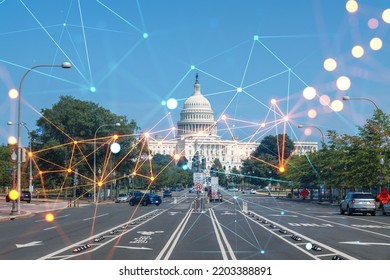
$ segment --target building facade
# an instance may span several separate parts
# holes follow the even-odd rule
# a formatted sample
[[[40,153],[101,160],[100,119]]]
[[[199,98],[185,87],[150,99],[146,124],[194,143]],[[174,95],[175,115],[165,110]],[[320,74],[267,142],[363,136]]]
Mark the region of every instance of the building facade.
[[[199,159],[206,163],[206,168],[209,169],[213,164],[215,159],[219,159],[224,170],[228,171],[234,168],[240,169],[243,160],[247,159],[260,143],[256,142],[244,142],[237,139],[225,140],[218,136],[217,131],[217,124],[214,118],[214,113],[208,100],[201,92],[197,74],[193,94],[186,100],[180,114],[180,119],[177,124],[177,137],[174,139],[163,139],[163,137],[158,135],[156,137],[148,139],[148,146],[152,154],[174,155],[177,154],[186,158],[191,169],[192,159],[196,154]],[[300,152],[306,148],[305,142],[296,142],[301,143],[296,146]]]

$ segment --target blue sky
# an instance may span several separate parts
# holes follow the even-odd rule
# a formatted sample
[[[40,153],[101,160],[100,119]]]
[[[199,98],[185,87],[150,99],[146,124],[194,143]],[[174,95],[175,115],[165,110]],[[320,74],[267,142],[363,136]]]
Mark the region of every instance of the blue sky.
[[[332,101],[341,100],[343,95],[370,98],[388,114],[390,77],[390,25],[382,17],[382,13],[390,7],[390,1],[357,0],[358,10],[352,14],[346,10],[346,0],[279,0],[200,0],[196,1],[174,0],[141,0],[93,1],[61,0],[55,1],[33,0],[0,0],[0,143],[6,143],[10,135],[16,136],[16,126],[7,126],[8,121],[17,122],[17,100],[8,98],[9,89],[18,88],[22,75],[31,67],[42,64],[59,64],[67,60],[74,66],[70,69],[44,68],[28,74],[23,84],[21,118],[32,131],[41,110],[57,103],[60,95],[70,95],[82,100],[95,102],[115,113],[135,120],[143,130],[160,130],[176,124],[185,99],[192,95],[196,72],[198,73],[202,93],[210,100],[217,121],[224,114],[227,120],[217,122],[220,133],[224,139],[236,134],[242,139],[260,140],[265,135],[286,131],[293,140],[320,141],[322,136],[313,128],[311,132],[296,128],[298,124],[319,128],[323,131],[334,129],[341,133],[356,134],[356,127],[372,116],[375,107],[365,100],[352,100],[345,102],[342,111],[332,110]],[[339,90],[335,81],[341,76],[348,77],[352,85],[346,90]],[[334,58],[339,66],[333,71],[324,70],[323,64],[326,58]],[[317,94],[312,100],[305,99],[302,93],[307,86],[315,88]],[[379,50],[371,49],[369,43],[374,38],[381,38],[383,45]],[[360,59],[351,55],[352,48],[358,45],[364,49],[364,54]],[[170,109],[164,105],[170,97],[179,101],[176,109]],[[27,146],[27,136],[22,134],[22,143]],[[277,104],[270,103],[273,98]]]

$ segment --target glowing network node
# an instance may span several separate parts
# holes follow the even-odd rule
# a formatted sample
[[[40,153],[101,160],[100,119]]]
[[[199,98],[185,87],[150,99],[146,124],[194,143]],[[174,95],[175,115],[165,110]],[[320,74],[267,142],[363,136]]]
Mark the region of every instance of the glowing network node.
[[[8,193],[10,194],[8,194],[10,199],[13,200],[17,200],[19,196],[19,194],[17,190],[13,189]]]
[[[282,210],[280,214],[283,215],[286,213],[283,211]]]
[[[305,247],[307,250],[311,250],[313,246],[311,243],[307,243]]]
[[[338,100],[335,100],[331,103],[331,107],[333,111],[338,112],[342,111],[344,105],[342,101]]]
[[[184,170],[188,170],[190,168],[185,164],[183,165],[182,166],[183,171]]]
[[[174,157],[175,160],[179,160],[180,159],[180,155],[179,154],[175,154]]]
[[[102,181],[99,181],[98,184],[99,187],[102,187],[103,183]]]
[[[319,99],[321,105],[325,106],[329,106],[330,102],[330,97],[327,95],[321,95]]]
[[[167,100],[167,105],[168,109],[171,109],[172,110],[177,108],[178,103],[176,99],[175,98],[171,98]]]
[[[358,3],[354,0],[349,0],[346,4],[346,10],[350,13],[354,13],[358,11]]]
[[[264,122],[260,124],[261,127],[265,127],[266,125]]]
[[[150,136],[149,132],[145,132],[144,134],[145,138],[148,138]]]
[[[373,18],[372,18],[368,20],[368,26],[370,29],[374,29],[378,28],[379,24],[379,21],[377,19]]]
[[[261,254],[265,254],[265,251],[263,250],[260,251]]]
[[[53,222],[54,220],[54,215],[51,213],[47,213],[45,216],[45,220],[48,222]]]
[[[317,94],[315,89],[312,87],[306,87],[303,92],[303,95],[305,99],[310,100],[314,99]]]
[[[280,166],[279,168],[279,172],[283,173],[284,171],[285,173],[285,167],[284,166]]]
[[[308,114],[308,117],[313,119],[317,117],[317,111],[315,109],[311,109],[309,110],[307,116]]]
[[[114,142],[114,144],[113,142],[110,146],[110,151],[115,154],[119,152],[121,148],[119,143]]]
[[[166,106],[167,103],[164,99],[162,102],[161,100],[161,105],[164,106]]]
[[[191,65],[190,68],[192,70],[196,69],[197,68],[193,65]]]
[[[337,88],[342,91],[345,91],[349,89],[351,85],[351,82],[349,78],[345,76],[341,76],[337,79],[336,84]]]
[[[68,168],[67,171],[69,173],[73,172],[72,171],[71,168]]]
[[[289,121],[289,117],[287,116],[286,116],[282,119],[286,122]]]
[[[375,51],[377,51],[381,49],[383,45],[383,43],[381,39],[377,37],[376,37],[370,40],[370,48]]]
[[[244,90],[240,87],[237,88],[237,93],[240,93]]]
[[[253,39],[256,41],[259,40],[259,36],[258,35],[254,35]]]
[[[387,10],[384,10],[382,14],[382,18],[384,22],[390,24],[390,9],[385,9]]]
[[[120,137],[116,134],[114,134],[113,137],[114,140],[116,140]]]
[[[351,52],[353,56],[353,57],[357,58],[361,58],[364,54],[364,50],[362,46],[358,45],[357,45],[353,47]]]
[[[97,87],[91,86],[90,88],[90,92],[95,93],[97,89],[95,88]]]
[[[150,36],[149,35],[148,33],[143,33],[143,38],[146,39]]]
[[[325,70],[330,72],[334,71],[337,67],[337,63],[335,59],[331,58],[328,58],[324,61],[323,66]]]
[[[274,105],[276,104],[276,99],[271,99],[271,104]]]
[[[10,89],[8,93],[8,94],[11,99],[15,99],[18,98],[18,91],[15,89]]]
[[[227,116],[226,115],[222,115],[221,118],[222,120],[226,120],[227,118]]]
[[[16,145],[17,144],[17,140],[15,136],[9,136],[8,139],[8,144],[11,145]]]
[[[155,177],[151,176],[153,177],[150,177],[150,180],[153,181],[155,180]]]

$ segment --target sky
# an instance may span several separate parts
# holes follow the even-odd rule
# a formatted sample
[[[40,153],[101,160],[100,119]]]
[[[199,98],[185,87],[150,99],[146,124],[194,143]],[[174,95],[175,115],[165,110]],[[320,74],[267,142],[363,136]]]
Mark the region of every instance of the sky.
[[[386,0],[326,0],[199,0],[195,1],[177,0],[95,0],[60,0],[56,1],[34,0],[0,0],[0,144],[7,144],[9,136],[16,136],[17,127],[6,122],[17,124],[18,98],[10,98],[22,84],[21,104],[21,119],[29,130],[34,130],[42,109],[51,108],[63,94],[82,100],[94,102],[115,113],[135,120],[143,131],[157,132],[177,125],[185,99],[192,95],[196,74],[198,74],[202,93],[210,101],[221,137],[227,139],[236,134],[240,139],[260,141],[265,135],[287,132],[293,141],[321,141],[321,133],[331,130],[352,135],[357,133],[357,128],[373,115],[376,106],[389,114],[390,58],[390,2]],[[55,65],[55,67],[38,67],[28,73],[22,83],[22,78],[29,69],[39,65]],[[57,66],[64,62],[70,62],[73,68],[63,69]],[[27,132],[23,129],[22,144],[28,145]],[[342,101],[343,95],[351,96],[352,100]]]

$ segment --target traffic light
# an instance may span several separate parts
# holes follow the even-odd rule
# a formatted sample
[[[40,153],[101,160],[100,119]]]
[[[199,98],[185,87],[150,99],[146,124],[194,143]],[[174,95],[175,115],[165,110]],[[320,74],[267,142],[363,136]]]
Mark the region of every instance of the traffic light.
[[[199,156],[198,152],[196,152],[192,159],[192,170],[193,170],[197,172],[199,172],[200,166],[199,160]]]

